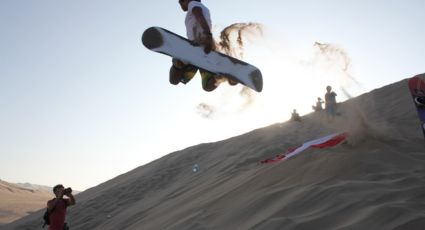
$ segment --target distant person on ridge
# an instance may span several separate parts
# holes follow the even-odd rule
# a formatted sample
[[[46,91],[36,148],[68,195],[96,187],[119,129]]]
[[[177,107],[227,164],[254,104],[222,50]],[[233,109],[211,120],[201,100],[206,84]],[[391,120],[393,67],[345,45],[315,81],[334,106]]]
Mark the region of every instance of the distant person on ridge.
[[[322,104],[325,102],[319,97],[318,96],[317,101],[315,106],[312,106],[312,107],[315,112],[323,110]]]
[[[331,86],[327,86],[326,88],[327,92],[325,95],[325,107],[328,118],[334,118],[337,113],[336,109],[337,111],[336,105],[337,107],[336,98],[337,94],[336,93],[332,91],[332,87]]]
[[[294,109],[291,115],[291,121],[299,121],[300,123],[301,119],[301,118],[297,112],[296,109]]]
[[[215,43],[212,36],[211,29],[211,18],[209,9],[198,0],[179,0],[179,4],[184,12],[187,12],[185,20],[186,30],[188,39],[199,44],[204,48],[204,52],[208,53],[215,50]],[[180,83],[185,84],[191,80],[197,72],[198,68],[187,64],[177,59],[173,58],[172,62],[173,64],[170,69],[170,76],[169,80],[171,84],[176,85]],[[218,84],[218,79],[223,78],[204,70],[200,70],[202,81],[202,86],[205,91],[212,91],[216,89]],[[236,83],[229,81],[232,85]]]
[[[65,224],[66,211],[68,206],[75,205],[75,200],[72,194],[72,189],[70,188],[65,189],[63,185],[59,184],[53,188],[54,195],[57,197],[47,202],[47,207],[49,215],[49,222],[50,222],[48,230],[63,230],[68,229],[66,222]],[[65,200],[63,197],[64,195],[70,198]]]

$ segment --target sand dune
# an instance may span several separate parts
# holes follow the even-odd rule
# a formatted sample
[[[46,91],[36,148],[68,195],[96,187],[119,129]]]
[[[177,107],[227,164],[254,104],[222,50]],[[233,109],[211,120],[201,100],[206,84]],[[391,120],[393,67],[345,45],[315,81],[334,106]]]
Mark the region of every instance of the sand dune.
[[[288,122],[276,124],[219,142],[202,144],[175,152],[81,193],[77,197],[78,204],[69,210],[69,221],[72,229],[90,230],[189,229],[197,230],[208,229],[294,229],[298,230],[311,229],[375,229],[397,229],[420,230],[425,229],[425,142],[419,127],[419,122],[407,86],[407,79],[351,99],[340,104],[341,116],[331,122],[327,121],[324,113],[313,113],[302,117],[302,122]],[[326,149],[309,149],[297,156],[286,161],[273,164],[258,164],[261,160],[283,152],[289,148],[331,133],[345,131],[349,133],[348,141],[335,147]],[[37,229],[41,224],[41,211],[1,228],[6,229]],[[190,169],[195,164],[199,164],[199,171],[195,174]]]
[[[24,187],[19,184],[15,184],[9,183],[5,181],[0,180],[0,224],[4,224],[9,223],[22,217],[27,215],[32,212],[39,210],[41,208],[46,206],[46,201],[52,197],[52,193],[46,190],[47,188],[41,189],[37,189],[42,187],[28,184]]]

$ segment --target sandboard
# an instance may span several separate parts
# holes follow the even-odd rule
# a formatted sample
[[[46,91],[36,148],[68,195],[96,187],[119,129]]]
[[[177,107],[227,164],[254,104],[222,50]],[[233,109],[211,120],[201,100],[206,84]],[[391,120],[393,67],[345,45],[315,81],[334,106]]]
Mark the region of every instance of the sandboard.
[[[185,38],[165,29],[158,27],[150,27],[144,31],[142,38],[142,42],[146,48],[156,52],[164,54],[183,61],[187,63],[213,73],[224,76],[232,80],[242,84],[258,92],[261,92],[263,87],[263,83],[261,71],[256,67],[250,64],[216,51],[211,51],[210,53],[206,54],[201,46],[197,45]]]
[[[421,75],[417,75],[410,79],[408,83],[411,95],[412,95],[413,100],[416,107],[420,122],[422,131],[423,131],[424,136],[425,138],[425,74],[419,74]]]

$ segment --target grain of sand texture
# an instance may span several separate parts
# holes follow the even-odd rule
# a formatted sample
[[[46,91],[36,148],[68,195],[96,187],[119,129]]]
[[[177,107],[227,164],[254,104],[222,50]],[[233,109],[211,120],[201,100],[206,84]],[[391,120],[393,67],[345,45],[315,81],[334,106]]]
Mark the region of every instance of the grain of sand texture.
[[[68,220],[72,230],[138,230],[142,229],[163,230],[257,229],[262,230],[285,229],[303,230],[318,229],[335,230],[370,229],[425,230],[425,142],[420,129],[416,111],[407,87],[407,79],[356,97],[340,104],[339,109],[342,115],[329,123],[323,112],[309,114],[302,117],[302,122],[287,122],[276,124],[219,142],[202,144],[175,152],[83,192],[76,196],[77,205],[69,209]],[[322,149],[309,149],[286,161],[272,164],[258,164],[262,160],[283,152],[289,148],[332,133],[345,131],[349,133],[348,141],[335,147]],[[38,229],[41,225],[42,210],[18,221],[0,228],[6,230]],[[199,172],[193,173],[191,169],[194,164],[199,164]]]

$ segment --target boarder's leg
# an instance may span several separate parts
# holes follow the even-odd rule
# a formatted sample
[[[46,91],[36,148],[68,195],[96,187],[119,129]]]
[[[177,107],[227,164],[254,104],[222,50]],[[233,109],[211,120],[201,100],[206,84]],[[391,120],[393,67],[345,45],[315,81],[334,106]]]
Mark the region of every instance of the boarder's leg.
[[[210,92],[216,89],[218,85],[217,79],[216,78],[216,74],[204,70],[200,70],[200,74],[202,79],[202,86],[205,91]]]
[[[171,84],[176,85],[180,83],[181,76],[183,75],[183,71],[182,70],[177,68],[173,65],[170,68],[169,76],[169,80]]]
[[[191,80],[195,75],[197,71],[197,68],[191,65],[185,63],[179,60],[173,58],[173,64],[170,69],[169,78],[170,83],[174,85],[176,85],[180,83],[180,82],[185,84]]]

